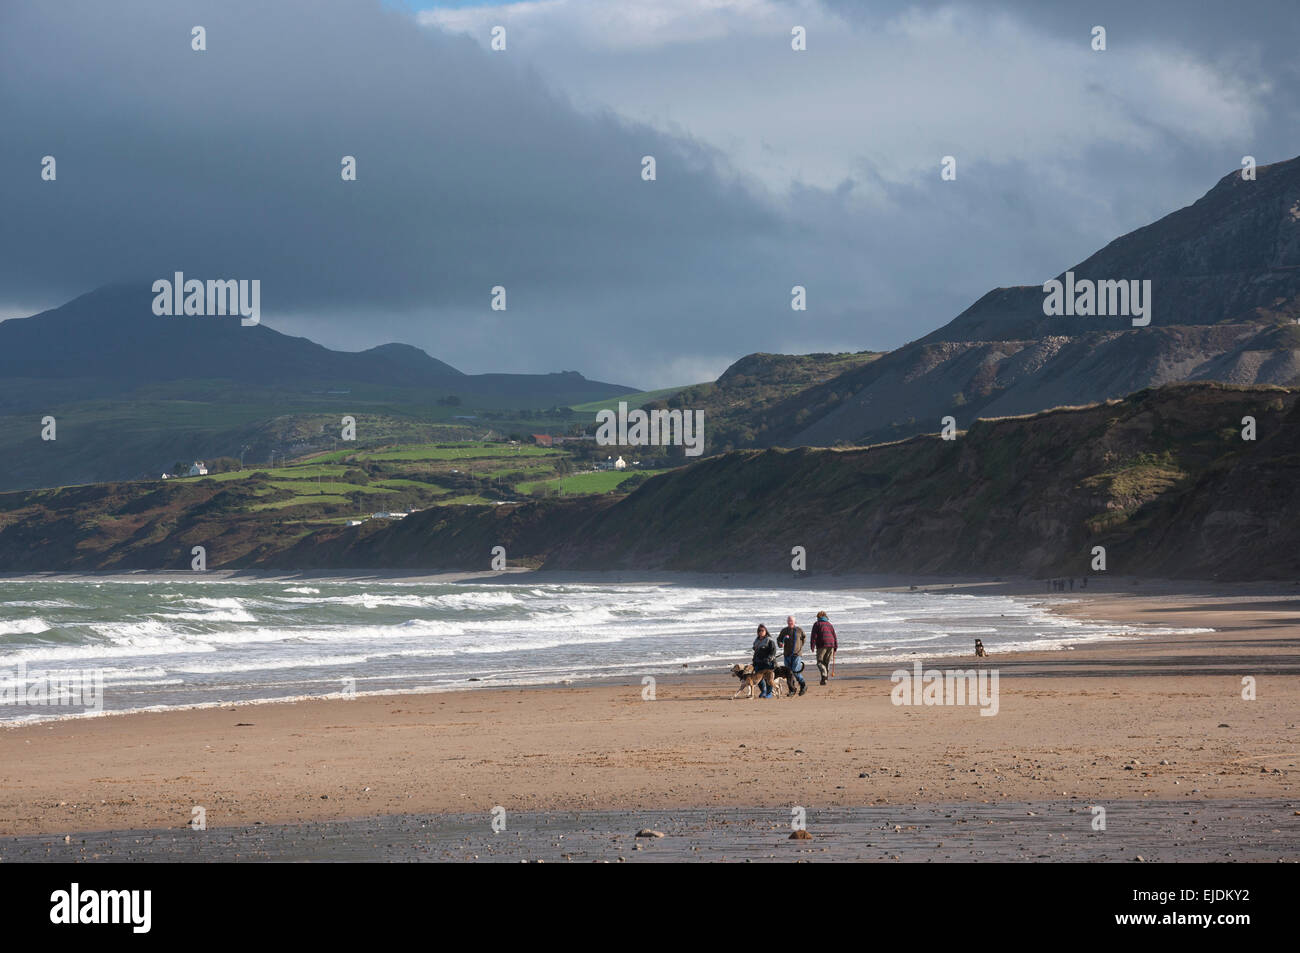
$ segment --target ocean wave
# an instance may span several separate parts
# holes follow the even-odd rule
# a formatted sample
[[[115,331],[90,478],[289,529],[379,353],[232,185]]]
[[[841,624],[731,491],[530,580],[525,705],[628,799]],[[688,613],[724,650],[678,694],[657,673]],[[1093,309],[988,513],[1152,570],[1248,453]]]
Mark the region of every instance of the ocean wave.
[[[237,610],[244,608],[244,601],[237,598],[212,598],[200,597],[191,600],[194,604],[214,609],[225,610]]]
[[[0,636],[9,635],[30,635],[39,634],[50,630],[51,626],[38,616],[25,619],[9,620],[0,620]]]
[[[248,611],[241,609],[235,610],[220,610],[209,612],[186,612],[159,614],[160,618],[165,619],[208,622],[257,622],[257,617]]]
[[[315,598],[288,598],[281,601],[310,605],[331,605],[360,606],[364,608],[435,608],[472,610],[522,605],[523,601],[515,593],[489,591],[432,595],[363,592],[356,594]]]
[[[209,663],[199,662],[179,662],[170,667],[173,672],[189,675],[216,675],[263,671],[278,671],[296,669],[308,670],[344,666],[361,666],[385,656],[370,654],[326,655],[285,658],[261,661],[245,660],[217,661]]]

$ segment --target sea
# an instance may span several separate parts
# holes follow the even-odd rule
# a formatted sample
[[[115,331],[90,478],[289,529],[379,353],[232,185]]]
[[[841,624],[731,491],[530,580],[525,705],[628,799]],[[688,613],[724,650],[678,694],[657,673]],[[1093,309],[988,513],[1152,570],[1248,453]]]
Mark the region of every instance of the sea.
[[[377,581],[370,579],[280,579],[156,577],[23,577],[0,580],[0,724],[145,710],[318,697],[465,690],[504,685],[572,684],[612,678],[635,679],[685,671],[718,672],[748,659],[758,622],[766,624],[774,637],[790,613],[808,632],[818,610],[826,610],[837,630],[842,662],[891,661],[950,655],[970,657],[976,637],[992,652],[1062,649],[1071,644],[1133,636],[1149,628],[1077,620],[1053,613],[1031,597],[916,591],[719,586],[668,582],[548,583],[506,575],[478,581]]]

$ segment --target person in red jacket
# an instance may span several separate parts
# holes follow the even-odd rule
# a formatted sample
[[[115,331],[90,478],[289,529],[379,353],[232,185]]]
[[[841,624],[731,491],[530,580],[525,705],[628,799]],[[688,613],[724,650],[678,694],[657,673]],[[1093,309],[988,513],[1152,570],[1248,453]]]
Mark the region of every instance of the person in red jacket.
[[[816,654],[816,659],[821,678],[820,683],[824,687],[827,683],[834,656],[838,646],[835,630],[829,621],[826,611],[817,612],[817,618],[812,628],[811,633],[810,643]]]

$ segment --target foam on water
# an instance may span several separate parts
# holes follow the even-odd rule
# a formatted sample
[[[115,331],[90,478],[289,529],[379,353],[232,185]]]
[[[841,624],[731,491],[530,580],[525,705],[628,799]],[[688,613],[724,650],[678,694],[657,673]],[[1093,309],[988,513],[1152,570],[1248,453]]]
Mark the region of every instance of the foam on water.
[[[38,617],[32,617],[24,619],[0,620],[0,636],[19,634],[39,634],[47,631],[51,628],[45,621]]]

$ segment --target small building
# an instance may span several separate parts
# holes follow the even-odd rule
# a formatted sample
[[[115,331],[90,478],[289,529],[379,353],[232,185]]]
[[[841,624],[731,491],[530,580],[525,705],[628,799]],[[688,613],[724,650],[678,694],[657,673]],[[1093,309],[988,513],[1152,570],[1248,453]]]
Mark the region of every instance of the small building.
[[[532,438],[537,446],[548,447],[548,448],[553,446],[553,440],[550,434],[532,434]]]
[[[627,467],[627,463],[620,455],[614,463],[613,466],[615,470],[625,470]]]
[[[192,464],[188,472],[188,476],[199,476],[208,475],[208,470],[203,462],[199,461]]]

